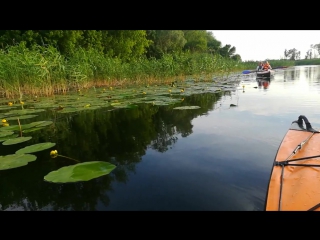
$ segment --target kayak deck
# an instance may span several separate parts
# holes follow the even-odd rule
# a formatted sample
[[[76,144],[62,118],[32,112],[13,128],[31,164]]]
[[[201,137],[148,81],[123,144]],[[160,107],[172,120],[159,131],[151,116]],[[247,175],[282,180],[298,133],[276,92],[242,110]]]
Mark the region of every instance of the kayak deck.
[[[301,114],[298,121],[294,121],[281,143],[276,156],[270,178],[266,200],[265,211],[302,211],[315,210],[320,211],[320,135],[318,131],[312,129],[311,125],[305,117]],[[309,126],[306,130],[302,125],[302,118],[305,118],[306,125]]]

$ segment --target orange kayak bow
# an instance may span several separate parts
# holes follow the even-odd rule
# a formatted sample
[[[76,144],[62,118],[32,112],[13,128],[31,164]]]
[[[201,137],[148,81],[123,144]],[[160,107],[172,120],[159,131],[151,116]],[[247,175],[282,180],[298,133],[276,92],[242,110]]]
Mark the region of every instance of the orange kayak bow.
[[[277,153],[274,162],[269,182],[265,205],[265,211],[320,211],[320,132],[313,129],[307,118],[303,115],[300,115],[298,120],[292,122],[291,126],[284,137],[280,145]],[[304,120],[306,127],[302,126]]]

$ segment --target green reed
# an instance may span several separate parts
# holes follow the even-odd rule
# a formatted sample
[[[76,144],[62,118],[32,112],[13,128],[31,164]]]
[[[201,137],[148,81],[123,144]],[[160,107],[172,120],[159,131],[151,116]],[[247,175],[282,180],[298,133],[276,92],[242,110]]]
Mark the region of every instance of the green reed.
[[[305,65],[320,65],[320,58],[317,58],[313,59],[308,59],[296,60],[295,63],[296,66]]]
[[[212,80],[212,75],[223,76],[227,76],[233,72],[256,68],[258,62],[243,62],[225,58],[218,55],[203,53],[199,53],[193,54],[189,53],[169,54],[164,55],[161,59],[149,59],[142,57],[130,62],[123,62],[118,58],[112,58],[94,49],[85,50],[80,48],[76,50],[73,54],[67,57],[60,54],[56,48],[52,46],[45,47],[41,46],[33,46],[30,50],[22,42],[18,45],[12,46],[0,51],[0,91],[4,97],[10,98],[23,95],[40,95],[49,96],[54,94],[68,91],[96,86],[107,86],[141,84],[160,84],[178,80],[183,80],[190,76],[195,79],[200,80]],[[271,65],[275,66],[271,60]]]

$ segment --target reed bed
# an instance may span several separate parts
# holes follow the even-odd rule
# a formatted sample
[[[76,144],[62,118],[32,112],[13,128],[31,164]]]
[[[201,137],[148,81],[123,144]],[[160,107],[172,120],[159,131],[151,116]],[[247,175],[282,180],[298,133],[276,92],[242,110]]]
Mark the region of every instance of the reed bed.
[[[168,83],[174,81],[185,80],[188,76],[196,80],[212,81],[212,75],[227,76],[232,72],[247,69],[253,69],[257,66],[257,62],[240,62],[230,59],[223,58],[219,55],[215,55],[204,53],[192,54],[188,53],[172,54],[166,54],[160,59],[154,59],[140,58],[130,62],[123,62],[117,58],[111,58],[98,51],[93,49],[89,50],[79,49],[69,56],[63,56],[54,46],[34,46],[30,49],[26,47],[22,42],[19,45],[11,46],[5,49],[0,50],[0,93],[2,97],[9,98],[20,97],[24,95],[31,95],[48,96],[61,93],[65,93],[77,89],[105,86],[117,86],[159,84]]]

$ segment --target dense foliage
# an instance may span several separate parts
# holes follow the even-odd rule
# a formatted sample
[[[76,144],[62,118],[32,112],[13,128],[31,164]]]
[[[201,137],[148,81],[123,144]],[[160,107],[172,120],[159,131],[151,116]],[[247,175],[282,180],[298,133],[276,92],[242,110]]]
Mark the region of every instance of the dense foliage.
[[[240,55],[236,54],[236,48],[228,44],[224,46],[213,36],[212,32],[205,30],[0,30],[0,92],[3,97],[21,96],[25,94],[42,95],[49,95],[70,90],[100,86],[163,83],[179,80],[191,75],[196,78],[202,75],[210,76],[210,74],[227,75],[231,72],[247,69],[255,69],[258,62],[243,62]],[[273,66],[277,66],[273,61],[269,61]],[[293,65],[290,60],[287,64],[280,65]]]
[[[143,56],[161,58],[164,54],[181,52],[214,53],[226,57],[241,60],[240,56],[235,54],[236,48],[229,45],[224,46],[213,36],[211,32],[204,30],[0,30],[0,41],[3,49],[9,46],[25,42],[26,46],[29,48],[35,45],[47,46],[51,45],[57,48],[62,55],[68,55],[72,54],[80,47],[86,50],[94,50],[105,54],[109,57],[116,57],[124,61],[133,61]]]

